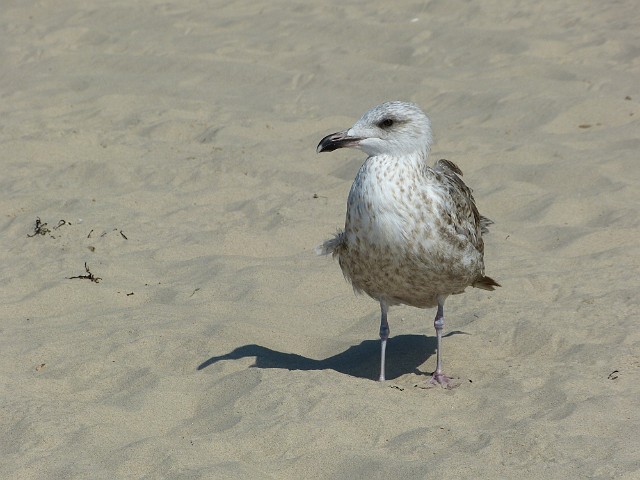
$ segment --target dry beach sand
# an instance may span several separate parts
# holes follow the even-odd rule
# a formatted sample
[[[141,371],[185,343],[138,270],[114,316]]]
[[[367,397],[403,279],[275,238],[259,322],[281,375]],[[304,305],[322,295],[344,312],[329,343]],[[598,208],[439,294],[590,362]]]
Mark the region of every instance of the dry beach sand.
[[[0,296],[0,479],[207,479],[640,478],[640,12],[636,2],[557,1],[283,2],[51,1],[4,1],[0,18]],[[486,272],[504,286],[495,292],[472,290],[448,300],[444,355],[447,372],[462,381],[457,390],[421,389],[435,365],[433,311],[401,307],[390,309],[387,383],[377,383],[379,305],[367,297],[355,297],[335,262],[314,255],[314,247],[343,225],[347,192],[364,155],[354,150],[318,156],[314,147],[324,135],[351,125],[369,107],[392,98],[414,101],[430,114],[436,138],[431,159],[447,158],[460,165],[482,212],[496,222],[486,240]],[[48,224],[33,238],[36,217]],[[85,261],[98,282],[83,277]]]

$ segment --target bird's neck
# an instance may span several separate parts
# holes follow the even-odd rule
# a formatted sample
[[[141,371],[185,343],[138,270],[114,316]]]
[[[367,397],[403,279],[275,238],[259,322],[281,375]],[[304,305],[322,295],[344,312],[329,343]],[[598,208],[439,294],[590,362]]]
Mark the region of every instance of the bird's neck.
[[[424,152],[417,152],[409,154],[401,155],[381,154],[368,157],[363,167],[377,171],[385,171],[390,175],[401,176],[408,172],[422,171],[427,167],[428,151]]]

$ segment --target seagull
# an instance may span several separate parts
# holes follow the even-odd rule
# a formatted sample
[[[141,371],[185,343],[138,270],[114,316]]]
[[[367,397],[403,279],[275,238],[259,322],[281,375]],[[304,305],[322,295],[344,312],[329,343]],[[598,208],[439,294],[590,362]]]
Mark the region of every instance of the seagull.
[[[452,389],[456,384],[442,369],[442,335],[444,327],[444,303],[449,295],[460,294],[469,286],[491,291],[501,285],[484,274],[484,248],[483,237],[492,221],[479,214],[471,191],[461,179],[462,171],[452,162],[441,158],[432,167],[427,164],[432,138],[430,119],[416,104],[399,101],[390,101],[374,107],[363,115],[351,128],[325,136],[317,145],[317,152],[330,152],[340,148],[357,148],[369,155],[358,171],[348,196],[345,228],[316,248],[317,254],[336,257],[345,277],[351,283],[356,293],[365,293],[380,303],[381,317],[379,336],[381,340],[380,381],[385,381],[385,353],[390,331],[387,316],[389,307],[404,304],[423,309],[437,307],[434,323],[437,340],[436,370],[428,381],[428,386],[437,385]]]

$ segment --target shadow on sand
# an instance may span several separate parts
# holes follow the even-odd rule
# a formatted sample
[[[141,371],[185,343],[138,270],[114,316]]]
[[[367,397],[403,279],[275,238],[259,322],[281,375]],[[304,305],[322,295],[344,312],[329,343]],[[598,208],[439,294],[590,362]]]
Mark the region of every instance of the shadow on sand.
[[[212,357],[197,367],[201,370],[220,361],[227,360],[235,360],[247,357],[256,357],[254,368],[275,368],[293,370],[320,370],[331,369],[355,377],[375,380],[379,377],[380,340],[366,340],[361,343],[333,356],[320,360],[311,359],[297,354],[280,352],[258,345],[253,344],[241,346],[226,354]],[[400,335],[389,338],[386,353],[386,379],[393,379],[408,373],[427,375],[417,369],[436,351],[436,337],[427,337],[423,335]],[[452,331],[445,336],[465,333],[458,331]]]

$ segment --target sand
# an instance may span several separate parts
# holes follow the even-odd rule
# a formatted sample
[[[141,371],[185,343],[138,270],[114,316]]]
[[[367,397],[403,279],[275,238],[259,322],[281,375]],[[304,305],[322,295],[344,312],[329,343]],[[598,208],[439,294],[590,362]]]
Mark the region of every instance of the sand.
[[[0,479],[144,479],[640,478],[640,168],[639,13],[636,2],[406,2],[399,6],[388,2],[87,2],[7,2],[0,17],[0,266]],[[350,125],[370,106],[392,99],[416,101],[431,117],[436,139],[431,158],[448,158],[461,167],[483,214],[496,222],[486,240],[486,272],[504,286],[494,292],[472,290],[448,300],[445,365],[462,384],[453,390],[422,388],[435,366],[434,311],[399,306],[389,311],[388,382],[377,383],[379,306],[370,298],[354,296],[335,262],[314,255],[314,247],[343,224],[347,192],[363,156],[354,150],[319,156],[314,151],[322,136]],[[48,225],[33,237],[36,217]]]

